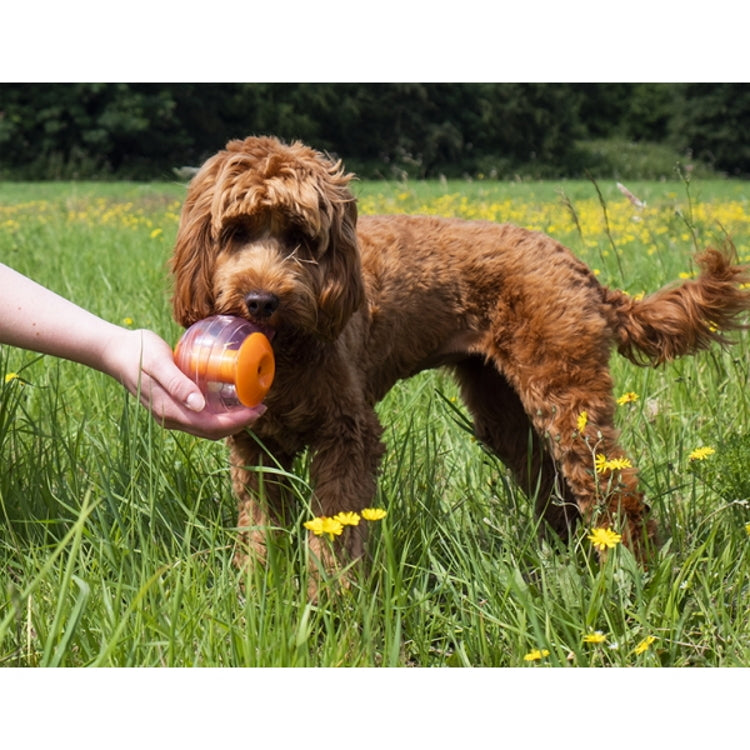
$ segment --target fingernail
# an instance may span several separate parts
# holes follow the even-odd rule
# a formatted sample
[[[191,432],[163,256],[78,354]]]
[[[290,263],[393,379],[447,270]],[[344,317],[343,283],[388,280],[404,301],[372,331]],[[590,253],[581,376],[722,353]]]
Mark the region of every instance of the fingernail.
[[[196,392],[192,392],[188,397],[185,403],[186,407],[194,412],[198,412],[202,411],[205,407],[205,400],[201,394]]]

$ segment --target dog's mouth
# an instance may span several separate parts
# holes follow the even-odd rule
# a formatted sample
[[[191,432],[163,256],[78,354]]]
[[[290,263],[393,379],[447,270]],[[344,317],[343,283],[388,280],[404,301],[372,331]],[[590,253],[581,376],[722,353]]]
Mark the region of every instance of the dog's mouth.
[[[278,334],[278,325],[275,325],[273,321],[264,320],[249,313],[247,309],[233,306],[218,306],[216,309],[216,314],[223,315],[228,315],[243,319],[252,324],[256,331],[262,333],[271,342]]]
[[[269,341],[273,341],[273,339],[276,334],[276,329],[269,325],[260,323],[254,320],[253,319],[253,324],[257,327],[258,331],[264,334]]]

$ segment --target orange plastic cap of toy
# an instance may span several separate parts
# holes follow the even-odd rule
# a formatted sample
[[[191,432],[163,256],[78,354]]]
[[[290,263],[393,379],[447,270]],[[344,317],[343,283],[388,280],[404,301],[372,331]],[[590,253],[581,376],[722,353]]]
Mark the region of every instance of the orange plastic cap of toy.
[[[246,406],[251,407],[256,406],[262,402],[271,386],[275,375],[275,360],[272,348],[268,339],[265,335],[259,332],[254,332],[249,335],[241,345],[237,353],[235,376],[234,380],[239,401]]]

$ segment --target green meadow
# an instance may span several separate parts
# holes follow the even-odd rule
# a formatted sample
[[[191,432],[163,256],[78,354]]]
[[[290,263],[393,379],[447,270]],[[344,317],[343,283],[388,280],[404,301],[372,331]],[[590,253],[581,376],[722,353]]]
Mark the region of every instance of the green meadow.
[[[324,580],[316,603],[307,599],[308,458],[301,456],[295,468],[299,507],[298,523],[277,531],[266,567],[240,571],[232,565],[237,523],[223,445],[164,430],[113,381],[79,365],[0,346],[0,664],[4,666],[292,666],[485,667],[614,666],[749,666],[750,652],[750,335],[743,331],[732,349],[711,351],[656,369],[640,369],[613,355],[618,425],[662,532],[661,546],[646,570],[619,544],[600,566],[584,527],[567,546],[538,543],[532,504],[510,481],[504,467],[477,443],[450,378],[433,371],[399,384],[378,407],[388,446],[375,502],[388,515],[371,525],[370,560],[352,572],[349,588]],[[685,178],[668,182],[635,182],[627,186],[643,205],[633,204],[613,182],[355,182],[361,213],[392,212],[432,213],[514,222],[555,235],[594,268],[602,281],[637,295],[694,273],[694,251],[732,239],[740,259],[750,263],[750,182],[702,181]],[[174,343],[181,333],[170,314],[167,264],[185,191],[181,184],[0,183],[0,260],[120,326],[148,327]]]

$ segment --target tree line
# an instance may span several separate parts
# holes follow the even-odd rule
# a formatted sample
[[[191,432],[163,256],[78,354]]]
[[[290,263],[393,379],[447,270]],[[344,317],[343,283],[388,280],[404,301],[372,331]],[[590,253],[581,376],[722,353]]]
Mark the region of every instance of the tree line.
[[[0,83],[0,179],[103,178],[158,179],[171,176],[175,167],[197,165],[231,139],[253,134],[275,134],[287,140],[299,139],[345,159],[347,167],[368,178],[459,176],[479,174],[504,178],[519,172],[536,177],[576,177],[608,167],[581,146],[596,139],[660,144],[731,176],[750,176],[750,86],[743,84],[675,84],[637,83],[595,84],[493,83],[433,84],[407,83],[365,84],[346,83],[266,84],[134,84],[124,83],[22,84]]]

